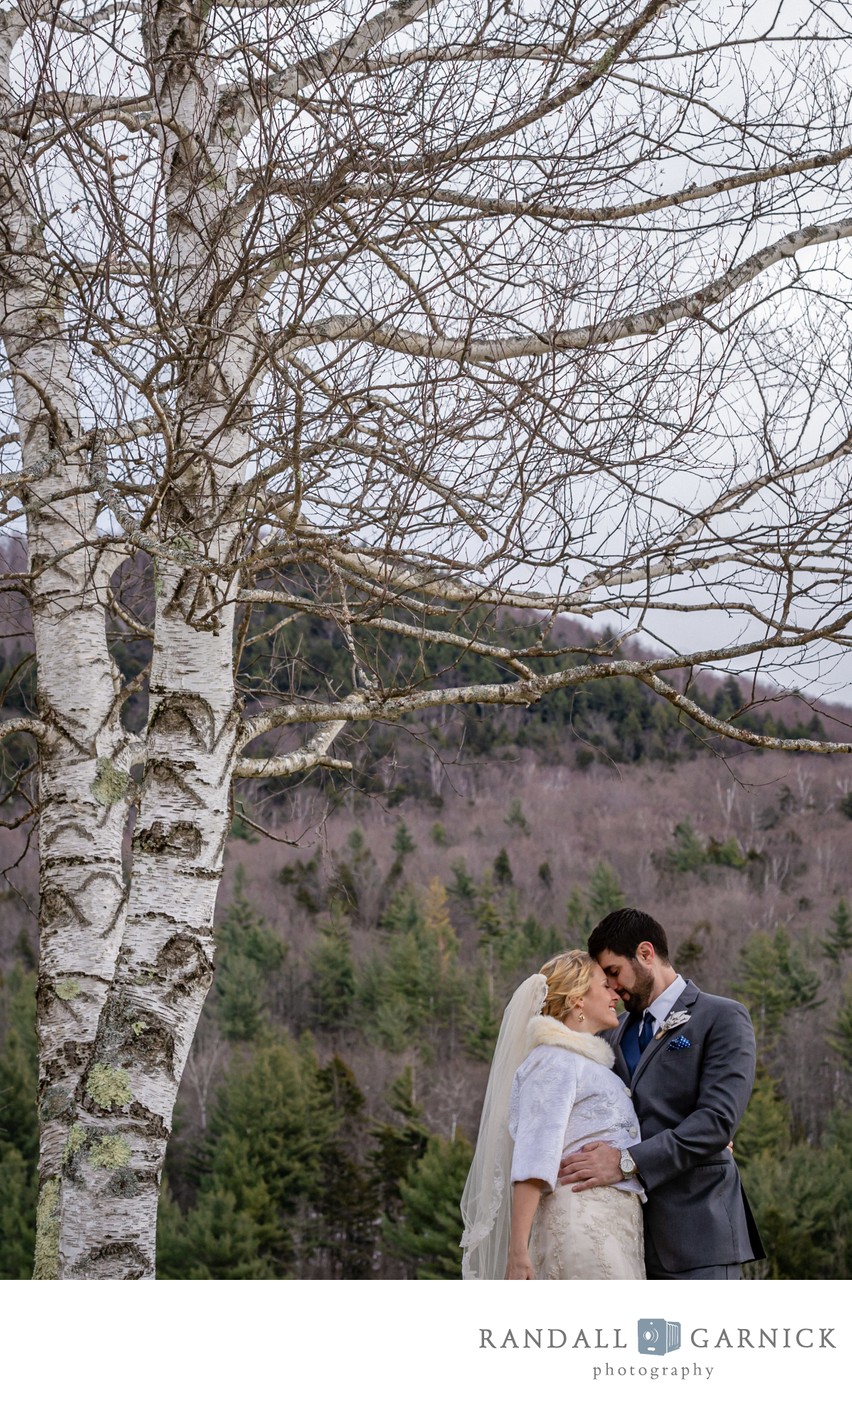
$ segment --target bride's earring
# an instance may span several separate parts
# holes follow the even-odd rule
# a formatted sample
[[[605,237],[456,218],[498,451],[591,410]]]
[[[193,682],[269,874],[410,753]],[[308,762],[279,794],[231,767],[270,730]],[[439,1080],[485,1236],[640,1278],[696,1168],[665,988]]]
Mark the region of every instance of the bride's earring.
[[[578,1019],[580,1023],[585,1023],[585,1016],[583,1010],[577,1007],[577,1011]]]

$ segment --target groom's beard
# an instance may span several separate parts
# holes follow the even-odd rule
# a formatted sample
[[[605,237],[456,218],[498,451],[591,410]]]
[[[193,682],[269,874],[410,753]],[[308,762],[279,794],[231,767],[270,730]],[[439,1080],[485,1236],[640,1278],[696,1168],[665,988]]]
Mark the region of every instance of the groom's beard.
[[[631,991],[623,991],[620,995],[626,1011],[631,1014],[642,1014],[647,1007],[650,1000],[654,984],[654,973],[650,967],[645,969],[637,959],[633,961],[634,975],[634,985]]]

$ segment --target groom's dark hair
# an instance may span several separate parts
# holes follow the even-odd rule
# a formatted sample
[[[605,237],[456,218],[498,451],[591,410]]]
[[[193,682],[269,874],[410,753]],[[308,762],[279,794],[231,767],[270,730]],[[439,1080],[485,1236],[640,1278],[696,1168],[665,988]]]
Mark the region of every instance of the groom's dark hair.
[[[605,948],[617,955],[632,959],[636,954],[639,945],[646,941],[653,944],[656,954],[664,961],[668,961],[669,953],[667,936],[661,924],[648,914],[632,908],[625,908],[608,913],[589,935],[587,946],[589,954],[596,959]]]

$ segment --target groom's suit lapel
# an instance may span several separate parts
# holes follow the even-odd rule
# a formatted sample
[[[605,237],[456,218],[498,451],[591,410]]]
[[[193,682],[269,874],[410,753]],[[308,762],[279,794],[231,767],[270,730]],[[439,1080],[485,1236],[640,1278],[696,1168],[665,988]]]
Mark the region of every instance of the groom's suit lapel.
[[[630,1088],[634,1090],[638,1082],[653,1062],[655,1055],[665,1047],[667,1042],[665,1036],[660,1038],[654,1037],[640,1057],[631,1079],[626,1062],[621,1051],[621,1041],[630,1015],[622,1017],[616,1048],[616,1070]],[[687,981],[686,987],[677,1000],[670,1008],[669,1013],[683,1009],[690,1009],[699,995],[698,987],[691,981]],[[680,1031],[675,1030],[673,1036]]]

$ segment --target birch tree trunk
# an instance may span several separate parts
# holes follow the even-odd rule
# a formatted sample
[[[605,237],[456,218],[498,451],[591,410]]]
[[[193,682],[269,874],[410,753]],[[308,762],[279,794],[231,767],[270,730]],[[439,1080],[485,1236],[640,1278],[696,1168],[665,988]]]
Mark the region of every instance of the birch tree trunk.
[[[121,853],[131,782],[124,760],[124,737],[116,704],[116,673],[106,643],[103,593],[111,560],[98,543],[96,499],[88,488],[84,456],[56,456],[56,448],[79,437],[76,393],[64,331],[64,310],[48,279],[50,265],[36,213],[15,174],[17,166],[4,135],[2,157],[6,180],[1,220],[7,239],[3,309],[4,338],[13,384],[24,471],[52,459],[48,473],[25,491],[31,584],[30,601],[38,667],[40,715],[49,732],[39,751],[40,958],[38,996],[40,1056],[39,1105],[42,1133],[35,1277],[53,1278],[59,1274],[59,1236],[67,1192],[67,1155],[78,1110],[78,1091],[89,1062],[104,1001],[112,982],[124,921],[125,895]],[[25,26],[11,12],[3,16],[0,58],[7,92],[11,49]]]
[[[210,10],[197,2],[149,6],[143,32],[162,119],[170,282],[186,351],[176,399],[179,434],[172,447],[174,474],[159,515],[161,536],[225,572],[218,584],[188,564],[163,562],[155,583],[155,620],[143,775],[133,836],[131,878],[121,948],[85,1073],[62,1209],[59,1275],[76,1278],[154,1278],[158,1189],[177,1091],[213,971],[213,918],[230,820],[230,793],[240,722],[235,703],[233,644],[235,600],[228,573],[238,533],[222,508],[249,460],[247,438],[239,425],[228,424],[228,409],[248,374],[252,312],[218,288],[237,267],[239,231],[229,232],[226,215],[235,192],[236,145],[217,128],[217,89],[205,17]]]

